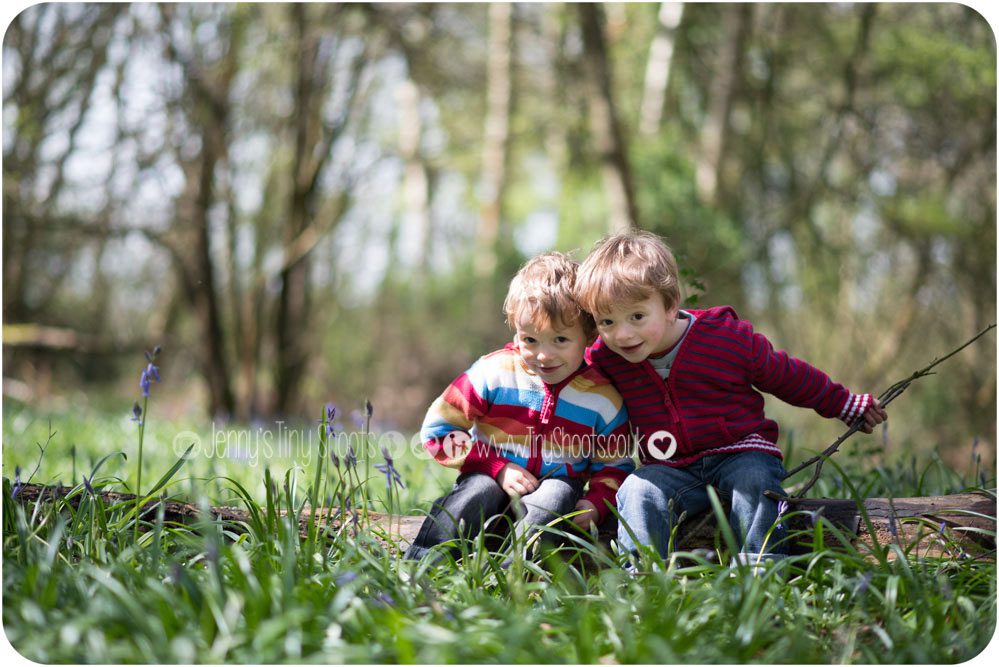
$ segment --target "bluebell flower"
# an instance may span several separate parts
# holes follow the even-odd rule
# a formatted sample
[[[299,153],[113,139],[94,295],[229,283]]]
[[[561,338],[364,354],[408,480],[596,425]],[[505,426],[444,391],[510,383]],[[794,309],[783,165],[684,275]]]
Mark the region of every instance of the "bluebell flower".
[[[947,522],[942,520],[939,526],[938,533],[941,537],[945,535],[945,530],[947,526]]]
[[[137,402],[134,402],[132,410],[132,417],[129,421],[138,422],[141,427],[142,424],[141,416],[142,414],[142,409]]]
[[[889,508],[889,520],[888,525],[889,531],[892,536],[897,539],[898,537],[898,532],[894,508]]]
[[[22,487],[20,476],[20,472],[21,470],[19,466],[15,466],[15,478],[14,483],[11,494],[12,498],[16,498],[20,491]]]
[[[140,387],[143,397],[149,397],[150,386],[153,381],[160,382],[160,377],[158,369],[154,362],[161,352],[161,347],[158,345],[151,351],[145,351],[144,353],[148,363],[140,377]]]
[[[356,572],[352,571],[348,571],[336,577],[335,582],[337,586],[343,586],[352,582],[356,580],[359,576]]]
[[[394,482],[401,488],[406,488],[397,469],[395,468],[393,460],[384,445],[380,445],[380,450],[385,460],[385,464],[375,464],[375,468],[379,470],[385,474],[387,487],[390,491]]]
[[[777,509],[777,520],[781,519],[787,511],[789,507],[788,500],[784,499],[778,502]]]
[[[157,366],[150,362],[141,374],[140,381],[140,387],[143,397],[148,397],[150,393],[150,387],[152,381],[160,382],[160,378]]]
[[[365,413],[367,418],[370,419],[373,415],[373,407],[370,401],[366,399],[365,406]]]
[[[86,491],[92,496],[96,496],[97,495],[91,483],[92,479],[88,479],[84,474],[82,478]]]
[[[326,423],[325,425],[327,438],[333,438],[335,434],[334,423],[336,412],[336,406],[332,403],[328,403],[326,406]]]
[[[358,463],[355,452],[352,446],[349,443],[347,446],[347,451],[345,459],[345,465],[350,469],[356,468]]]
[[[392,596],[385,592],[380,592],[375,596],[374,601],[377,606],[390,607],[394,607],[396,603]]]
[[[860,576],[856,587],[853,594],[858,595],[863,594],[868,589],[872,576],[872,572],[866,572]]]

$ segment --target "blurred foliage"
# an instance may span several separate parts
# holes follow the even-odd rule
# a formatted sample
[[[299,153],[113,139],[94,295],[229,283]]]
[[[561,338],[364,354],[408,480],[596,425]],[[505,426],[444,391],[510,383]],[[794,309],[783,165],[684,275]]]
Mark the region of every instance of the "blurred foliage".
[[[509,278],[529,255],[547,249],[575,250],[579,258],[608,230],[614,203],[604,192],[605,163],[596,144],[583,41],[574,7],[554,4],[515,4],[501,209],[495,270],[483,277],[476,243],[487,195],[483,190],[490,62],[488,10],[484,4],[332,5],[36,5],[16,17],[4,38],[3,324],[31,324],[74,335],[72,345],[53,346],[51,337],[4,348],[4,397],[34,404],[87,403],[103,392],[128,396],[134,381],[122,354],[163,343],[175,412],[245,420],[311,415],[326,400],[359,407],[368,398],[392,428],[415,430],[428,403],[456,374],[509,337],[499,309]],[[674,32],[657,27],[658,4],[626,3],[603,7],[608,72],[641,224],[667,238],[677,252],[693,305],[731,304],[775,342],[858,391],[877,392],[996,321],[996,50],[992,29],[974,10],[957,4],[688,4]],[[996,345],[989,336],[916,385],[892,407],[891,440],[927,451],[995,446]],[[652,42],[666,34],[674,45],[661,121],[652,136],[637,130]],[[773,402],[767,404],[801,448],[819,449],[835,438],[837,425]],[[713,191],[698,184],[705,171],[717,176]],[[416,150],[406,148],[403,133],[416,129]],[[399,93],[408,82],[418,91],[413,103]]]

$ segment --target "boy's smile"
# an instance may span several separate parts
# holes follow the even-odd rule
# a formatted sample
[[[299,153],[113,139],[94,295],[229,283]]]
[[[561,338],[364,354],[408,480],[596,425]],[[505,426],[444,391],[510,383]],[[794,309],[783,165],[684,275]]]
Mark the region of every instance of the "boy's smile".
[[[630,362],[637,363],[667,351],[681,338],[686,328],[686,323],[677,319],[678,307],[667,310],[661,296],[656,293],[644,300],[620,305],[604,313],[594,313],[598,331],[605,344],[612,350]]]
[[[578,369],[583,362],[586,347],[590,341],[587,340],[582,327],[578,322],[567,328],[556,328],[550,325],[540,328],[528,321],[517,321],[515,342],[528,369],[537,374],[547,384],[557,384],[567,378]]]

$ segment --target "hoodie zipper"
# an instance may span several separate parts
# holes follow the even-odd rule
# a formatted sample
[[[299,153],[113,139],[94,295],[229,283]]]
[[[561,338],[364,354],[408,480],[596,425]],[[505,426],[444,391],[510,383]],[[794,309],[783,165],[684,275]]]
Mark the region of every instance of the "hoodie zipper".
[[[527,470],[536,477],[539,477],[543,461],[540,450],[555,408],[560,391],[578,374],[585,371],[588,366],[584,363],[580,368],[554,387],[542,382],[545,394],[539,415],[538,425],[532,440],[528,461]]]

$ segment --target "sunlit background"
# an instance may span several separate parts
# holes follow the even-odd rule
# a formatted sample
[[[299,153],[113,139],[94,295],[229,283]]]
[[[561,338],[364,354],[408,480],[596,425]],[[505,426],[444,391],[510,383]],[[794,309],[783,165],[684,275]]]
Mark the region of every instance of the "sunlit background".
[[[40,4],[25,9],[8,28],[3,43],[3,470],[30,465],[50,420],[68,448],[89,422],[94,439],[127,428],[146,348],[163,347],[150,420],[160,419],[164,444],[182,427],[209,437],[217,427],[315,421],[328,401],[336,404],[344,422],[371,400],[374,432],[416,432],[429,403],[462,369],[509,338],[500,307],[510,276],[528,256],[548,249],[573,250],[581,260],[600,236],[633,225],[666,236],[680,258],[692,307],[731,304],[771,339],[857,391],[878,392],[953,349],[996,319],[996,57],[993,31],[977,12],[958,4]],[[889,425],[864,444],[874,458],[936,452],[959,470],[995,458],[996,344],[993,332],[920,381],[891,406]],[[818,451],[838,435],[838,425],[767,399],[783,427],[781,446]]]

